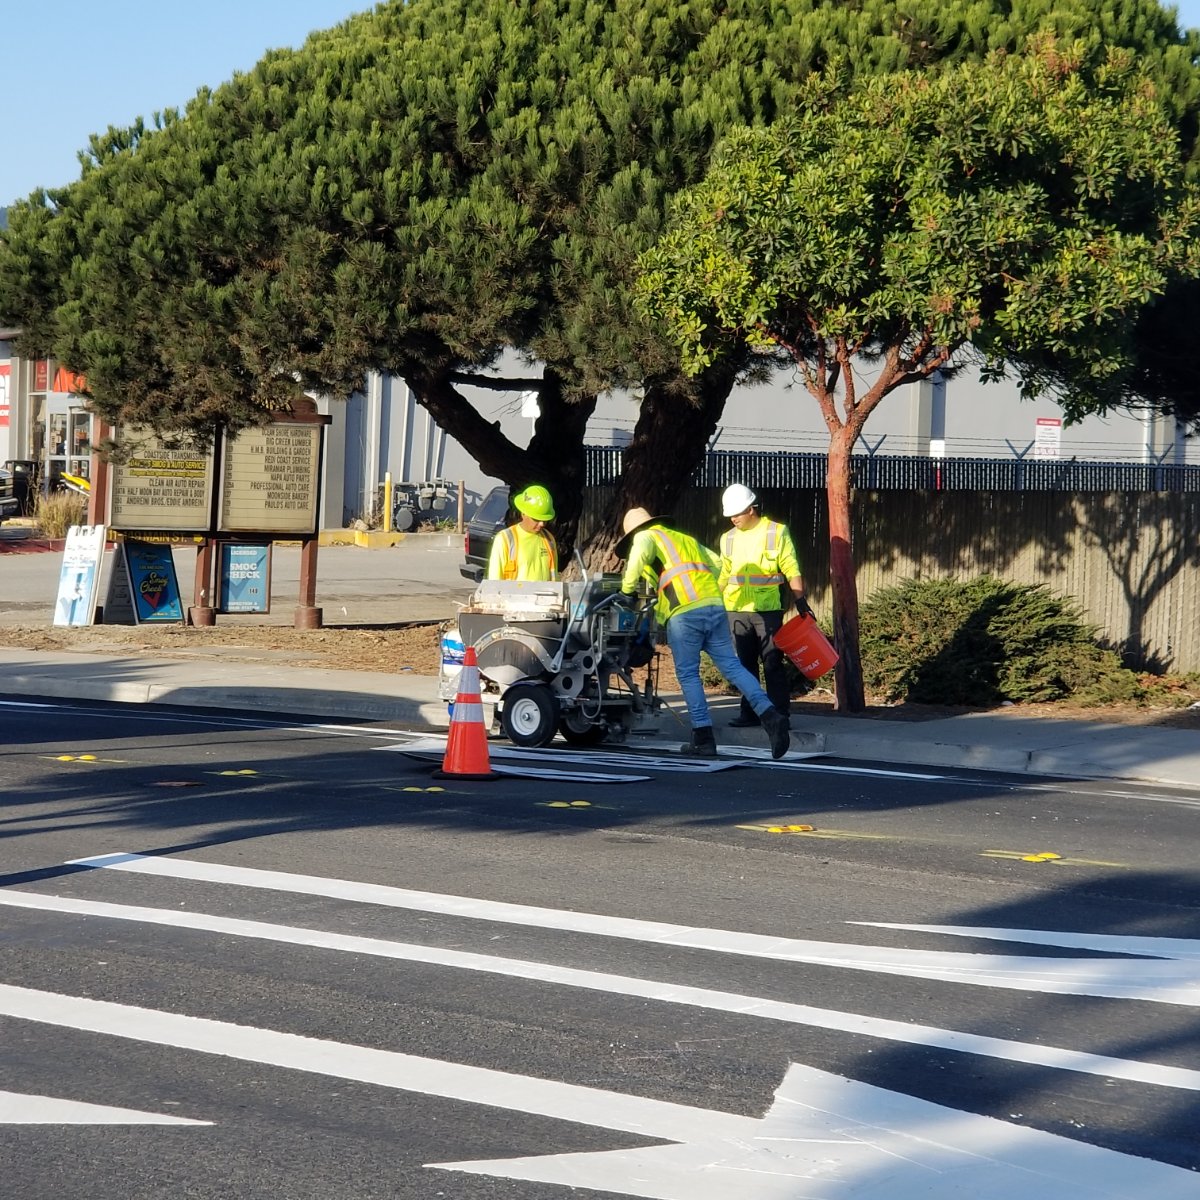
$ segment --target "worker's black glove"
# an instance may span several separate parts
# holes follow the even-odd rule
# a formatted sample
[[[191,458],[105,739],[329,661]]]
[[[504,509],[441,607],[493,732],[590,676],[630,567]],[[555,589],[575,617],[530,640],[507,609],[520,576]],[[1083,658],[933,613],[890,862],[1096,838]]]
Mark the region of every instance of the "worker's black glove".
[[[805,596],[795,597],[795,604],[797,615],[801,617],[814,615]]]
[[[623,592],[617,594],[615,603],[620,606],[630,610],[636,610],[639,606],[639,600],[637,595]]]

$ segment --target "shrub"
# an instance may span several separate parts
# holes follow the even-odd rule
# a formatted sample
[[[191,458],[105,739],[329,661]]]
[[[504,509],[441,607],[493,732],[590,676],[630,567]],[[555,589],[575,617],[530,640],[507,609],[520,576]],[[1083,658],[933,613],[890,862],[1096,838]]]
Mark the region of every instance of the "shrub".
[[[87,502],[85,497],[77,493],[61,491],[38,496],[34,510],[34,517],[43,536],[50,539],[64,539],[71,526],[84,524],[86,520]]]
[[[861,611],[861,641],[864,679],[867,689],[890,700],[963,705],[987,705],[1005,701],[1046,701],[1071,697],[1084,704],[1142,699],[1143,691],[1136,675],[1122,667],[1116,654],[1097,645],[1095,628],[1085,621],[1075,603],[1040,585],[1019,585],[984,576],[971,580],[910,580],[874,594]]]

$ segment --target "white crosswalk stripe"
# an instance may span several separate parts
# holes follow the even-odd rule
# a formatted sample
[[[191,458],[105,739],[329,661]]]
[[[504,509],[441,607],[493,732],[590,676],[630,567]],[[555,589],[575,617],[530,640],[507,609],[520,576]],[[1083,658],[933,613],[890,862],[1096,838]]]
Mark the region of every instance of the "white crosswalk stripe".
[[[746,1117],[492,1069],[0,982],[0,1017],[359,1082],[630,1133],[672,1144],[642,1149],[428,1164],[450,1170],[671,1200],[794,1200],[860,1200],[860,1180],[886,1178],[888,1200],[939,1200],[1008,1195],[1041,1200],[1113,1200],[1134,1195],[1176,1200],[1200,1197],[1200,1181],[1189,1172],[992,1118],[962,1113],[798,1064],[792,1065],[766,1116]],[[253,908],[256,892],[348,903],[719,955],[907,976],[934,981],[1196,1005],[1196,953],[1190,941],[1104,938],[1031,931],[1029,941],[1075,952],[1066,958],[928,951],[817,942],[558,910],[172,857],[114,854],[76,860],[97,883],[125,881],[169,898],[175,886],[188,887],[186,903],[130,903],[19,889],[0,889],[0,906],[8,911],[197,933],[515,979],[544,988],[550,1005],[557,989],[583,990],[662,1006],[664,1023],[679,1009],[722,1013],[745,1022],[787,1023],[1155,1088],[1200,1092],[1200,1070],[812,1006],[660,978],[652,978],[232,915],[229,907]],[[56,1098],[0,1092],[0,1124],[40,1113],[47,1123],[97,1123],[196,1124],[123,1107],[76,1105],[59,1089]],[[195,885],[212,885],[224,912],[197,911]],[[969,937],[970,928],[891,925],[891,929]],[[987,928],[979,937],[1019,943],[1022,930]]]

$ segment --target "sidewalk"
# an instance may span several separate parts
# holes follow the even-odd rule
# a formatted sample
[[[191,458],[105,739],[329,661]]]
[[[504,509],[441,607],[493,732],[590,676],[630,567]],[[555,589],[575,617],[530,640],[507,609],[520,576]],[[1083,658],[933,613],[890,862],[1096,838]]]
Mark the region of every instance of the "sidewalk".
[[[443,729],[447,727],[446,707],[437,697],[437,679],[427,676],[305,668],[224,660],[219,647],[183,660],[130,655],[31,651],[0,647],[0,700],[22,697],[45,697],[216,708],[242,714],[291,714],[335,720],[357,719],[391,721],[420,728]],[[1026,715],[1017,708],[914,722],[833,716],[792,718],[794,749],[861,761],[1071,777],[1137,780],[1200,789],[1200,732]],[[726,724],[736,712],[737,698],[719,698],[712,704],[719,744],[762,746],[760,731],[729,729]],[[685,725],[668,712],[662,721],[659,738],[684,737]],[[683,713],[681,696],[664,697],[675,712]]]

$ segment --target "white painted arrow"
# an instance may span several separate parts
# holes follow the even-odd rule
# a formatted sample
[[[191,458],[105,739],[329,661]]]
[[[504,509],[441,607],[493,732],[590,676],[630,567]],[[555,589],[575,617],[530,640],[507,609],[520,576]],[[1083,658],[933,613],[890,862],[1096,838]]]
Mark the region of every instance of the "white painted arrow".
[[[766,1117],[759,1119],[450,1062],[108,1002],[0,985],[0,1015],[476,1104],[601,1128],[677,1144],[607,1153],[436,1165],[444,1169],[573,1185],[652,1200],[1010,1200],[1131,1200],[1199,1200],[1200,1178],[1191,1172],[988,1118],[961,1113],[805,1067],[791,1067]]]
[[[111,1125],[209,1125],[213,1123],[160,1114],[43,1096],[0,1091],[0,1124]]]
[[[744,1129],[732,1136],[656,1147],[502,1160],[429,1164],[440,1169],[597,1190],[653,1200],[923,1200],[1123,1200],[1152,1196],[1156,1200],[1195,1200],[1200,1194],[1200,1178],[1191,1172],[1065,1139],[1045,1132],[955,1110],[806,1067],[792,1065],[764,1119],[744,1119]]]

